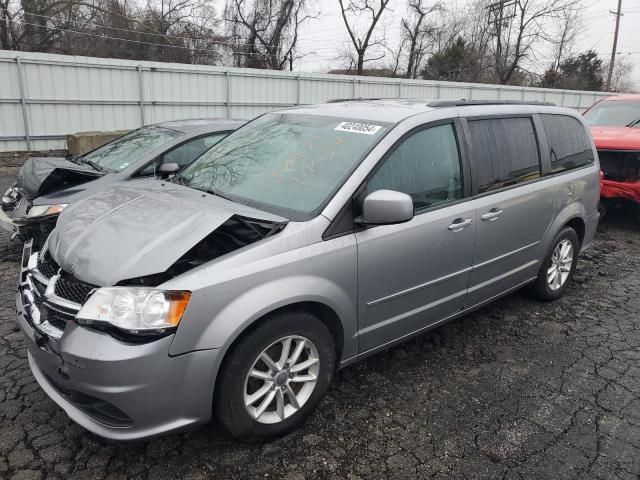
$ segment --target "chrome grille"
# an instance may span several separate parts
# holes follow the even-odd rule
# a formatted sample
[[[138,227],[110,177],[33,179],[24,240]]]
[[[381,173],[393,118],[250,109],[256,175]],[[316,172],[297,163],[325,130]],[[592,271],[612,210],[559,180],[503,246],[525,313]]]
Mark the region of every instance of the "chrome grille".
[[[74,315],[66,314],[53,309],[48,306],[45,303],[40,310],[41,319],[43,322],[47,322],[53,327],[62,332],[66,325],[67,321],[74,319]]]
[[[60,269],[56,263],[46,251],[45,253],[37,256],[37,261],[29,261],[35,268],[25,267],[21,275],[22,281],[20,287],[30,323],[40,332],[56,339],[61,337],[68,322],[74,320],[77,313],[91,291],[95,287],[79,281]]]
[[[43,255],[39,255],[37,265],[37,269],[45,278],[49,279],[59,272],[59,267],[55,261],[51,256],[47,250]]]
[[[55,294],[64,299],[79,304],[83,304],[89,294],[95,287],[91,285],[81,282],[69,275],[63,274],[56,281],[54,289]]]

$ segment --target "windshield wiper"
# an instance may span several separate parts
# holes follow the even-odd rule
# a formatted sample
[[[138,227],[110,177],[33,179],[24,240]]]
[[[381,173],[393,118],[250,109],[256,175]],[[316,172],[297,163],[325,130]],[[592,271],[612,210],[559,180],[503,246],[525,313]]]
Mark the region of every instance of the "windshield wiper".
[[[80,162],[89,165],[96,170],[104,173],[106,170],[102,167],[93,161],[85,158],[80,158]]]
[[[79,155],[76,155],[72,156],[66,157],[67,160],[72,162],[76,164],[81,164],[81,156]]]
[[[232,199],[211,188],[204,190],[205,192],[215,196],[217,196],[226,200],[233,201]]]
[[[639,124],[640,122],[640,118],[634,120],[626,125],[628,127],[633,127]]]
[[[179,175],[178,175],[172,179],[171,182],[184,186],[205,192],[206,193],[231,201],[233,201],[232,199],[222,194],[216,190],[211,187],[207,188],[200,188],[197,186],[191,186],[190,181]]]
[[[176,175],[173,179],[169,180],[173,183],[176,183],[183,186],[189,186],[189,182],[185,180],[182,176],[178,175]]]

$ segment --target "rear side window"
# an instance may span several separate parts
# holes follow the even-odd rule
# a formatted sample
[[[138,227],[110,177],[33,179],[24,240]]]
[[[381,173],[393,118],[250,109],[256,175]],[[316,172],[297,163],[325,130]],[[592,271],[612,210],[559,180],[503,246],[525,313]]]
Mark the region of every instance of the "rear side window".
[[[514,117],[516,118],[504,118],[472,120],[468,122],[473,150],[473,156],[475,176],[474,180],[479,194],[541,177],[539,155],[536,136],[531,118]]]
[[[411,196],[416,210],[433,206],[442,203],[462,198],[462,187],[459,155],[455,133],[452,124],[446,124],[425,129],[414,133],[402,141],[398,147],[391,153],[369,181],[367,186],[368,192],[384,189],[393,190],[405,193]]]
[[[541,115],[544,128],[549,143],[551,162],[551,169],[552,173],[556,173],[588,165],[593,164],[594,160],[594,156],[592,148],[584,127],[581,122],[571,116],[544,114]]]

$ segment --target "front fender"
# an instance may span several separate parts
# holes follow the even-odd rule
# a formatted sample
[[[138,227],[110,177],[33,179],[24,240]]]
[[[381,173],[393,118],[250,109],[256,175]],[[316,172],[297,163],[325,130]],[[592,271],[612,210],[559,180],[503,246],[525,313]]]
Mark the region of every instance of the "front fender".
[[[337,315],[341,322],[344,333],[344,345],[341,346],[345,355],[357,352],[357,348],[349,345],[355,337],[355,330],[347,325],[356,325],[356,306],[351,296],[339,285],[324,278],[309,275],[280,278],[257,286],[243,293],[225,307],[207,327],[196,345],[196,349],[215,348],[221,348],[225,350],[252,324],[274,310],[287,306],[305,302],[313,302],[322,304],[332,309]],[[354,319],[346,322],[345,319]]]
[[[294,275],[287,277],[277,278],[265,283],[259,284],[243,292],[222,308],[214,318],[204,326],[203,330],[189,334],[178,334],[171,345],[170,354],[175,355],[191,350],[201,350],[214,348],[226,351],[241,334],[255,322],[271,312],[280,308],[304,302],[313,302],[325,305],[334,311],[342,324],[343,336],[342,354],[345,358],[357,354],[357,306],[354,300],[355,296],[336,283],[323,277],[308,275]],[[192,314],[198,316],[205,314],[203,310],[208,302],[204,299],[194,305]]]

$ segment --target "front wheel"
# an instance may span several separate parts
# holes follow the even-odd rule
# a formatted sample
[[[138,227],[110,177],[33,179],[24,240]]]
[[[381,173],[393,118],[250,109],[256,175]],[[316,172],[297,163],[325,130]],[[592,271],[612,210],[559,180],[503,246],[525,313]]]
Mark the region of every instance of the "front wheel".
[[[335,346],[329,330],[318,318],[305,312],[283,312],[267,318],[256,328],[243,337],[231,351],[223,365],[215,396],[215,411],[220,422],[233,436],[247,441],[265,439],[282,435],[297,427],[311,414],[326,392],[332,375],[335,363]]]
[[[579,249],[579,240],[576,232],[570,227],[565,227],[555,238],[550,250],[544,260],[533,288],[534,295],[541,300],[546,301],[556,300],[565,292],[574,274],[576,268]]]

